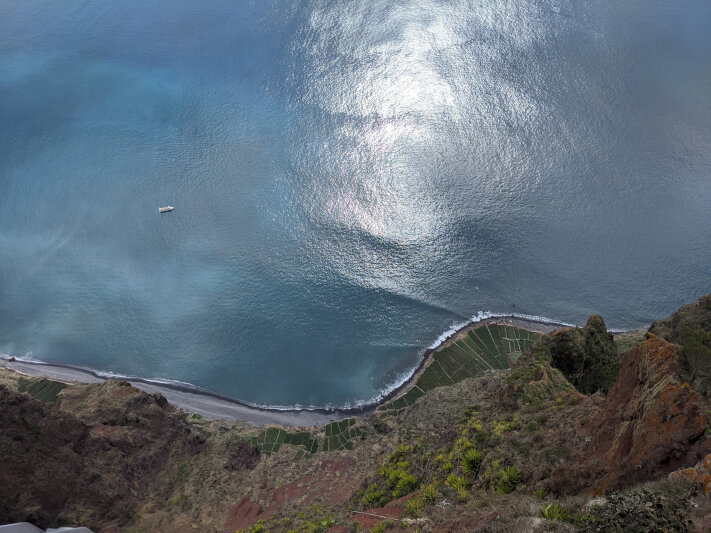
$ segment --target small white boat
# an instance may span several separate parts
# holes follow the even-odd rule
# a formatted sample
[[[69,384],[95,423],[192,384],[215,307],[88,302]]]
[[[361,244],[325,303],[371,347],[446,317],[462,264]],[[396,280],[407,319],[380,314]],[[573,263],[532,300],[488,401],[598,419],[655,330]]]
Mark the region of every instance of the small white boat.
[[[175,208],[172,206],[167,206],[165,207],[159,207],[159,213],[163,213],[172,211]]]

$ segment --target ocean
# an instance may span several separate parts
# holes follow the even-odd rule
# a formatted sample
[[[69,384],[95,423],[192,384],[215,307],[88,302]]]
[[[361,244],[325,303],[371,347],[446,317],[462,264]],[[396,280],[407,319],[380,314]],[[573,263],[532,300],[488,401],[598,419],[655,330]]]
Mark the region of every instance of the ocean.
[[[711,1],[583,1],[221,1],[123,2],[26,0],[0,2],[0,353],[88,367],[112,373],[187,382],[261,406],[355,406],[371,402],[406,378],[440,334],[482,312],[533,315],[582,325],[591,313],[601,313],[611,328],[643,327],[711,289]],[[168,204],[176,209],[160,216],[157,208]]]

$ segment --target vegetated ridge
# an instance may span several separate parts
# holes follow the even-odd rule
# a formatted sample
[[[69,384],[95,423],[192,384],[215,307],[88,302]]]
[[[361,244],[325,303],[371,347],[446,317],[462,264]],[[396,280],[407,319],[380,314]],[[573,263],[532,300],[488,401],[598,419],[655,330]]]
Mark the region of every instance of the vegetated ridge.
[[[159,395],[148,395],[121,381],[68,386],[47,380],[29,379],[9,371],[0,371],[0,450],[4,463],[0,473],[0,523],[27,520],[43,527],[82,524],[99,531],[411,531],[527,532],[532,531],[708,531],[711,527],[711,436],[708,429],[711,356],[711,294],[644,330],[611,336],[602,318],[594,314],[584,328],[564,328],[545,334],[490,320],[455,336],[434,352],[411,386],[378,408],[369,419],[352,418],[317,428],[255,428],[245,424],[203,419],[197,414],[176,411]]]

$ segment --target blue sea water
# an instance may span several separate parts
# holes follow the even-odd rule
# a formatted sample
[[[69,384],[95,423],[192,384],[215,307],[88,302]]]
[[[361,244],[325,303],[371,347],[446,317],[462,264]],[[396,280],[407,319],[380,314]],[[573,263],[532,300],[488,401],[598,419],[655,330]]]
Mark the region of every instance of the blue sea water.
[[[0,352],[126,374],[182,380],[261,405],[344,406],[370,401],[410,373],[426,348],[444,331],[481,311],[532,314],[580,324],[592,313],[601,313],[612,328],[640,327],[711,290],[711,1],[694,1],[416,1],[89,1],[11,0],[0,3]],[[158,215],[162,205],[176,206],[173,213]]]

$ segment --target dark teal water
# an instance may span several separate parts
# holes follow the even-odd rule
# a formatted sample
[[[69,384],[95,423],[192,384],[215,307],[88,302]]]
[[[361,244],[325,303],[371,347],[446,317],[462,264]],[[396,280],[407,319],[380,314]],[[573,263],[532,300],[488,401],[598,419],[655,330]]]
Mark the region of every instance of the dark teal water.
[[[533,314],[580,324],[597,311],[616,329],[645,325],[711,289],[711,1],[478,1],[256,2],[34,1],[0,2],[0,352],[127,374],[186,381],[262,405],[352,405],[372,399],[412,371],[424,349],[444,331],[480,312]],[[175,205],[173,214],[157,215],[161,205]]]

